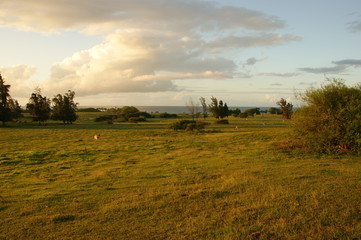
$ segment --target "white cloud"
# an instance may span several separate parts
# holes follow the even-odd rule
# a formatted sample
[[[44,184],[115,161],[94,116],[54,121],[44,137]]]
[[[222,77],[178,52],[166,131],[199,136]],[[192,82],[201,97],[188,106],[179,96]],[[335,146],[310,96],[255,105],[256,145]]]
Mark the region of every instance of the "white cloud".
[[[238,7],[228,6],[221,7],[213,2],[198,1],[192,0],[134,0],[130,1],[126,0],[105,0],[101,1],[95,0],[64,0],[60,1],[38,0],[27,1],[19,0],[2,0],[0,4],[0,22],[6,26],[14,26],[21,29],[49,32],[64,29],[75,29],[88,30],[94,32],[115,28],[129,28],[148,29],[184,31],[191,29],[193,30],[210,31],[221,29],[231,29],[242,28],[260,30],[278,29],[283,27],[284,23],[275,17],[269,16],[265,14],[247,9]]]
[[[214,2],[198,0],[106,0],[102,1],[94,0],[52,0],[34,0],[30,1],[18,0],[1,0],[0,5],[0,26],[13,27],[24,30],[50,33],[67,30],[71,30],[93,34],[102,34],[106,36],[103,43],[97,45],[87,50],[80,51],[65,59],[52,65],[50,78],[41,84],[43,89],[54,94],[72,89],[80,96],[108,93],[176,91],[182,90],[176,84],[175,80],[194,79],[223,79],[235,77],[250,77],[250,74],[237,73],[237,64],[223,53],[224,50],[238,48],[274,46],[302,39],[297,36],[277,34],[273,32],[284,27],[284,22],[276,17],[259,12],[239,7],[218,5]],[[249,59],[249,65],[263,59]],[[242,30],[243,35],[234,35],[238,30]]]
[[[199,49],[194,49],[192,45],[184,45],[179,47],[180,37],[172,34],[171,35],[160,33],[156,34],[143,31],[126,32],[124,31],[118,31],[107,36],[107,41],[88,50],[77,52],[71,57],[65,59],[61,62],[53,64],[51,71],[51,78],[44,85],[49,89],[66,91],[68,89],[74,90],[81,95],[94,94],[104,92],[148,92],[178,90],[177,86],[174,85],[173,80],[190,79],[201,79],[205,78],[216,79],[231,78],[234,70],[236,66],[233,61],[222,57],[212,56],[208,57]]]
[[[36,84],[28,80],[33,76],[33,74],[36,72],[36,68],[32,66],[24,65],[16,65],[14,66],[10,66],[6,67],[4,66],[0,66],[0,72],[6,84],[7,84],[11,85],[10,90],[10,95],[15,98],[18,97],[26,97],[30,96],[31,92],[36,86]]]

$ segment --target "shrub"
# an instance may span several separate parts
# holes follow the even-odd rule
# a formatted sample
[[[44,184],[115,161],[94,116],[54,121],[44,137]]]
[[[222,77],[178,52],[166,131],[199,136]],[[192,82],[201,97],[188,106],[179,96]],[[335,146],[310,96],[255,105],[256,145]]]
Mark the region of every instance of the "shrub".
[[[199,131],[203,130],[208,123],[192,120],[182,120],[175,122],[170,125],[169,127],[174,130],[184,130],[191,131],[195,130]]]
[[[219,120],[218,120],[214,123],[219,124],[229,124],[229,123],[228,119],[221,119]]]
[[[249,118],[247,117],[252,116],[253,118],[253,113],[251,116],[250,113],[244,112],[242,113],[240,113],[239,116],[241,118]]]
[[[142,116],[138,117],[131,117],[127,120],[130,122],[136,123],[137,122],[145,122],[146,120],[146,118]]]
[[[100,116],[96,118],[95,117],[95,122],[100,122],[107,121],[107,122],[111,121],[116,118],[116,115],[102,115],[104,116]]]
[[[328,84],[324,85],[319,89],[312,88],[308,90],[300,96],[305,105],[301,108],[297,110],[294,116],[293,125],[296,134],[309,149],[320,152],[334,152],[342,150],[348,151],[361,152],[361,83],[354,87],[349,87],[345,85],[344,81],[336,79],[328,80]]]
[[[171,114],[164,112],[166,113],[162,113],[158,116],[161,118],[176,118],[179,116],[176,114]]]
[[[76,112],[102,112],[98,109],[94,108],[81,108],[76,110],[78,111]]]
[[[261,108],[250,108],[252,109],[247,109],[243,112],[247,114],[248,114],[248,116],[260,115],[261,114],[260,109]]]

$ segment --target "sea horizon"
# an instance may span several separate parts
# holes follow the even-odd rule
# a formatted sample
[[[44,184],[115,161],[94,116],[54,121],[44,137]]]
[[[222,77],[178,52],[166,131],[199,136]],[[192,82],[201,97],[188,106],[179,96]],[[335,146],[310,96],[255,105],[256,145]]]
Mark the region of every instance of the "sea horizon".
[[[189,113],[189,110],[187,106],[133,106],[143,112],[154,113],[165,113],[178,114]],[[267,110],[271,107],[267,107],[241,106],[229,106],[229,109],[233,110],[238,108],[239,109],[243,112],[244,110],[254,108],[259,108],[262,112],[263,110]],[[122,106],[114,106],[111,105],[107,106],[81,106],[77,107],[80,109],[89,108],[98,108],[96,109],[103,108],[108,108],[106,109],[117,107],[124,107]],[[202,111],[202,107],[200,105],[198,108],[200,113]]]

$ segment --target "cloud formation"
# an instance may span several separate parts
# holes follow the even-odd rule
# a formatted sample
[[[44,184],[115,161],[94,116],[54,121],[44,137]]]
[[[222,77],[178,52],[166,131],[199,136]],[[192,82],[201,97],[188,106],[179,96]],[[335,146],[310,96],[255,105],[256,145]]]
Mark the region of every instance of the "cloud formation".
[[[70,89],[75,90],[77,94],[83,96],[101,93],[174,91],[180,90],[175,80],[193,79],[201,81],[203,79],[222,79],[238,77],[237,66],[233,59],[228,58],[224,55],[224,51],[242,48],[278,46],[293,41],[301,40],[299,36],[277,34],[275,31],[284,27],[285,23],[276,17],[241,7],[218,5],[214,2],[198,0],[106,0],[102,1],[94,0],[65,0],[61,1],[37,0],[28,1],[18,0],[1,0],[0,5],[0,26],[15,27],[19,29],[49,33],[67,30],[77,31],[89,34],[102,34],[106,36],[104,41],[90,49],[77,52],[65,59],[52,65],[50,78],[44,82],[44,87],[50,91],[64,92]],[[247,64],[252,65],[252,59]]]
[[[277,77],[284,77],[282,78],[291,77],[295,77],[300,75],[300,73],[281,73],[269,72],[265,72],[267,73],[263,73],[257,74],[261,76]]]
[[[349,29],[353,32],[360,32],[361,30],[361,21],[352,21],[354,22],[350,22],[349,25]]]
[[[284,22],[275,17],[266,15],[262,13],[244,8],[229,6],[219,6],[212,2],[188,0],[154,0],[150,1],[146,0],[104,0],[100,2],[97,0],[80,0],[76,1],[68,0],[57,1],[39,0],[26,1],[20,0],[2,0],[0,4],[0,21],[6,26],[35,31],[43,31],[47,32],[65,29],[83,29],[93,31],[103,31],[104,28],[129,28],[165,30],[176,29],[176,31],[198,30],[203,31],[208,31],[243,28],[257,30],[270,30],[283,28]]]
[[[10,90],[10,95],[12,96],[27,97],[30,95],[29,90],[34,88],[35,84],[31,83],[29,80],[33,75],[36,72],[36,68],[32,66],[24,65],[16,65],[14,66],[6,67],[0,66],[0,72],[3,78],[6,83],[7,84],[11,85]]]
[[[336,66],[331,67],[313,68],[299,68],[300,71],[311,73],[319,74],[319,73],[323,74],[332,73],[334,74],[346,72],[347,71],[349,67],[360,67],[361,65],[361,59],[347,59],[338,61],[331,62]]]

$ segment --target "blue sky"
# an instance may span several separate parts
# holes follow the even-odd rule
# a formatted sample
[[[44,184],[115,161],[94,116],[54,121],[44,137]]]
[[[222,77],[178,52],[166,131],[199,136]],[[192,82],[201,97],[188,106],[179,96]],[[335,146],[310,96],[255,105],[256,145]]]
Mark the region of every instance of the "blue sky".
[[[191,99],[196,100],[201,96],[207,99],[214,96],[227,102],[229,106],[273,106],[281,97],[298,104],[294,97],[296,93],[325,82],[325,77],[345,79],[348,85],[360,84],[361,62],[361,2],[357,0],[331,1],[249,0],[204,1],[192,0],[106,0],[102,1],[94,0],[1,0],[0,5],[0,27],[1,45],[0,72],[7,83],[11,85],[11,95],[25,105],[34,88],[38,86],[42,89],[43,94],[51,98],[58,93],[64,93],[69,89],[76,92],[76,100],[81,106],[166,105],[182,106]]]

